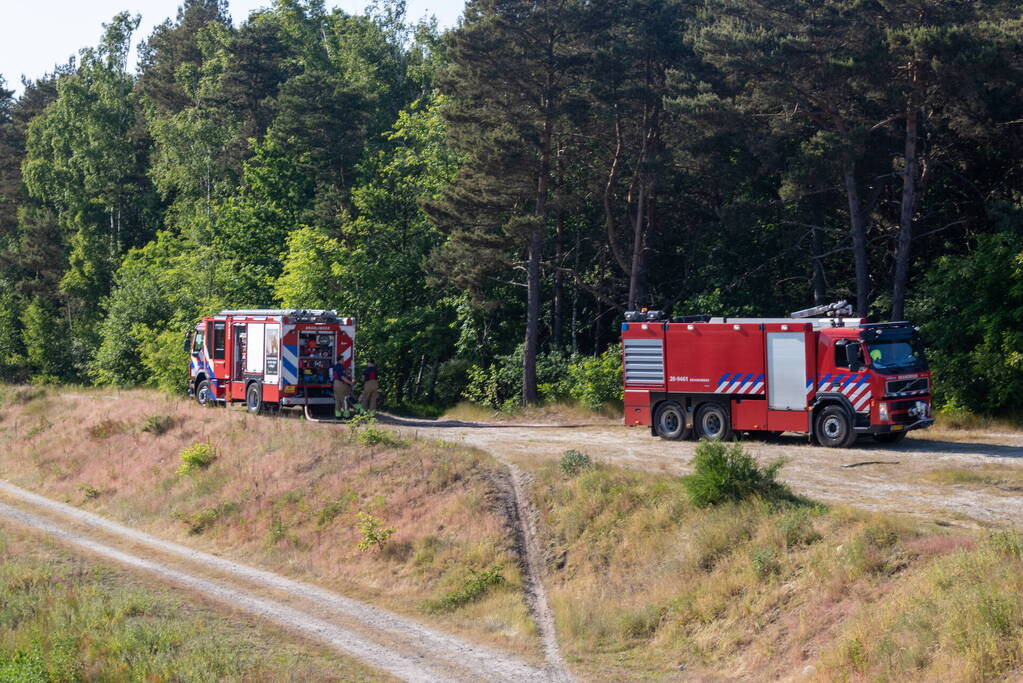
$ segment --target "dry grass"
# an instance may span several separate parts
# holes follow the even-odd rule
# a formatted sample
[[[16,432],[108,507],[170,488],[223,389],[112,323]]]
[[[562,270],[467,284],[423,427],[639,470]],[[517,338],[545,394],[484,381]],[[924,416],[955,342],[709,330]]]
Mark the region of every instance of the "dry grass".
[[[265,681],[302,680],[332,681],[371,680],[381,678],[355,662],[285,641],[273,629],[248,627],[196,602],[182,601],[180,593],[138,581],[133,576],[41,542],[39,536],[0,525],[0,665],[0,681],[66,681],[89,680],[122,681]]]
[[[1015,491],[1023,485],[1023,467],[1016,467],[992,464],[958,468],[941,468],[925,472],[922,476],[923,480],[931,483],[983,487],[997,487]]]
[[[202,409],[188,401],[167,399],[145,391],[78,390],[74,395],[49,394],[0,410],[0,462],[6,479],[60,500],[76,504],[174,540],[265,567],[440,624],[456,632],[518,652],[535,655],[539,649],[522,594],[522,582],[497,482],[502,470],[486,455],[468,449],[421,441],[409,443],[389,438],[383,443],[363,443],[351,430],[286,418],[255,417],[236,409]],[[455,591],[473,571],[497,566],[505,579],[459,609],[437,613],[428,604]],[[369,513],[396,532],[381,544],[361,553],[358,513]],[[180,452],[197,444],[210,444],[217,457],[208,468],[178,475]],[[164,431],[146,429],[155,413],[170,426]],[[111,419],[126,427],[109,429]]]
[[[987,537],[974,550],[960,549],[943,556],[899,584],[882,604],[860,612],[823,657],[823,672],[833,679],[857,679],[881,681],[903,681],[909,673],[914,679],[972,681],[992,680],[1011,673],[1023,664],[1023,536],[1009,532],[998,532]]]
[[[620,407],[609,406],[596,411],[590,410],[573,403],[554,403],[518,409],[512,412],[501,411],[466,402],[462,402],[445,412],[440,419],[470,422],[525,423],[536,424],[579,424],[612,425],[621,424],[622,413]]]
[[[614,680],[629,676],[669,677],[683,664],[691,676],[770,680],[818,670],[823,679],[872,678],[887,646],[881,637],[861,641],[866,664],[855,670],[839,655],[859,623],[869,632],[872,615],[887,615],[892,594],[904,595],[936,624],[928,661],[904,660],[892,669],[909,678],[932,678],[939,661],[956,668],[996,675],[1019,663],[1015,653],[1023,641],[1023,627],[1007,624],[1001,640],[988,638],[989,659],[977,660],[973,635],[957,626],[956,636],[940,622],[945,606],[917,588],[918,577],[929,576],[953,557],[969,557],[971,562],[989,562],[987,546],[941,528],[890,516],[873,515],[849,509],[753,501],[698,510],[689,505],[678,478],[597,465],[571,477],[552,464],[539,469],[533,495],[542,515],[551,575],[549,590],[563,647],[572,664],[591,678]],[[979,575],[975,583],[997,591],[999,578]],[[966,644],[953,647],[957,637]]]

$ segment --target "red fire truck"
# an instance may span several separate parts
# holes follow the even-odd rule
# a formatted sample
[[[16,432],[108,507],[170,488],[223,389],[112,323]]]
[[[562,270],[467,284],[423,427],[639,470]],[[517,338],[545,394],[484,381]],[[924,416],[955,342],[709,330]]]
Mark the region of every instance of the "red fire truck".
[[[729,439],[735,431],[757,434],[792,432],[806,434],[826,447],[850,447],[859,435],[871,434],[878,442],[900,442],[910,430],[931,426],[931,377],[921,343],[915,329],[907,322],[868,324],[865,319],[847,317],[852,310],[844,301],[795,313],[789,318],[713,318],[707,315],[667,318],[657,311],[628,312],[622,327],[624,371],[624,405],[627,425],[650,425],[653,434],[670,441],[694,437]]]
[[[338,360],[352,372],[354,360],[355,322],[351,317],[339,317],[335,311],[317,310],[225,310],[214,316],[203,318],[187,336],[186,345],[190,358],[190,394],[201,405],[244,401],[249,412],[258,413],[271,406],[309,406],[333,404],[333,392],[328,370]]]

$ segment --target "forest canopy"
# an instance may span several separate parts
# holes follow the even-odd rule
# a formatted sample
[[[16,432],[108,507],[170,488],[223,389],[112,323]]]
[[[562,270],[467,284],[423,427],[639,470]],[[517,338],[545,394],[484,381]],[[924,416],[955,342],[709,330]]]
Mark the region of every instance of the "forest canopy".
[[[442,32],[434,22],[409,23],[403,0],[375,0],[362,15],[329,8],[320,0],[281,0],[233,22],[224,0],[185,0],[176,15],[141,37],[131,8],[111,18],[75,58],[14,92],[0,75],[0,378],[13,382],[79,382],[185,390],[188,374],[181,338],[199,317],[229,307],[333,308],[360,321],[359,353],[380,365],[383,393],[393,403],[451,404],[463,396],[497,406],[571,396],[599,404],[624,311],[641,307],[684,313],[777,315],[843,298],[871,320],[908,319],[921,327],[944,404],[991,413],[1011,413],[1023,381],[1023,19],[1016,2],[948,0],[787,1],[747,0],[469,0],[459,25]],[[138,66],[127,63],[134,43],[140,45]]]

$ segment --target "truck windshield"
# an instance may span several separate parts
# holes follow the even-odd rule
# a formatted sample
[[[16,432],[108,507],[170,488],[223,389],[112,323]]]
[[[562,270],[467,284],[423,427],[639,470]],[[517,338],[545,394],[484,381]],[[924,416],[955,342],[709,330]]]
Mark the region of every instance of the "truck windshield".
[[[922,344],[917,337],[900,339],[876,340],[868,342],[868,354],[872,367],[879,372],[886,374],[923,371],[928,369],[927,363]]]

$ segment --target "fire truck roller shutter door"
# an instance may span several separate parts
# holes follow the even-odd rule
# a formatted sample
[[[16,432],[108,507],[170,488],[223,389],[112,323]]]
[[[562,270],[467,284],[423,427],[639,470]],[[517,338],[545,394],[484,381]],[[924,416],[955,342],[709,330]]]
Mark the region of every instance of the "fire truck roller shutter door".
[[[806,335],[801,332],[768,332],[766,336],[768,375],[768,390],[769,408],[773,410],[806,410]]]
[[[248,323],[246,343],[247,347],[245,370],[246,373],[263,374],[264,352],[264,323]]]

